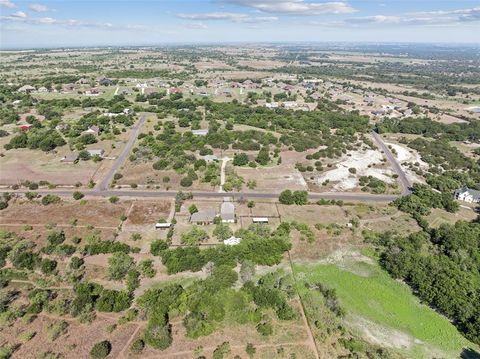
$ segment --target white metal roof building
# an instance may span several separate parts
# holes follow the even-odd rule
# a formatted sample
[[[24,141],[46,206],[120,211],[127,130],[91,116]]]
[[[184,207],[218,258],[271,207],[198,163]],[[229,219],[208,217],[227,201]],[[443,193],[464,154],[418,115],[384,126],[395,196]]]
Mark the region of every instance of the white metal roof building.
[[[269,222],[268,218],[264,217],[253,217],[252,219],[253,223],[267,223]]]
[[[155,229],[167,229],[171,227],[171,223],[167,222],[165,223],[156,223],[155,225]]]

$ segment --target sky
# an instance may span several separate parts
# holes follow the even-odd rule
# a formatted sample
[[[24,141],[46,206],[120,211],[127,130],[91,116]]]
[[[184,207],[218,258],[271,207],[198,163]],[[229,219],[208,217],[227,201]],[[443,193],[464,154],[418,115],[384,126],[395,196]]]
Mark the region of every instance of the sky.
[[[27,48],[89,46],[136,46],[193,43],[282,42],[404,42],[480,43],[480,0],[352,0],[348,1],[302,0],[78,0],[31,1],[17,0],[0,0],[0,48]]]

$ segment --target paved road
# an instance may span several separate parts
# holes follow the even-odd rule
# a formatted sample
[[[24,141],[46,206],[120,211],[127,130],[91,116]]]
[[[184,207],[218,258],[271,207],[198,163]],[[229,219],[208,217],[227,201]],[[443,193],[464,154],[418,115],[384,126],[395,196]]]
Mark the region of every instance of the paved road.
[[[128,141],[124,148],[120,154],[117,158],[112,166],[101,182],[99,182],[95,188],[95,191],[104,191],[108,189],[110,184],[113,180],[114,175],[125,162],[130,153],[133,146],[147,118],[148,114],[141,112],[139,120],[136,125],[132,127],[132,131]]]
[[[93,189],[81,190],[83,194],[90,196],[103,197],[117,196],[120,197],[155,198],[171,198],[175,196],[177,192],[173,191],[144,190],[140,189],[134,190],[130,189],[120,190],[109,189],[109,186],[113,179],[114,175],[125,162],[147,118],[148,113],[142,113],[138,122],[132,129],[133,130],[125,147],[103,180]],[[401,196],[399,195],[377,195],[365,193],[336,193],[309,193],[309,199],[313,201],[321,199],[351,201],[359,201],[390,202]],[[373,137],[391,164],[400,179],[403,189],[402,195],[407,195],[412,192],[410,189],[411,185],[406,176],[405,173],[379,134],[372,132]],[[278,199],[280,192],[229,192],[228,196],[234,199]],[[53,190],[41,190],[36,192],[41,195],[54,194],[65,197],[72,197],[72,193],[78,189],[55,189]],[[192,191],[193,197],[214,198],[221,198],[225,196],[225,192]],[[23,190],[17,191],[0,190],[0,192],[11,192],[21,194],[27,192]]]
[[[376,132],[372,130],[372,135],[374,139],[387,158],[387,159],[391,164],[399,179],[403,188],[403,195],[407,195],[411,193],[411,184],[401,166],[396,159],[388,147],[383,141],[382,137]]]
[[[171,198],[175,196],[177,192],[175,191],[135,190],[79,190],[87,196],[104,197],[116,196],[121,197],[154,198]],[[321,199],[352,201],[364,201],[389,202],[399,197],[395,195],[378,195],[358,193],[309,193],[309,199],[313,201]],[[278,199],[279,193],[275,192],[263,193],[255,192],[227,192],[228,196],[237,199]],[[78,189],[66,190],[54,190],[34,191],[40,195],[55,194],[64,197],[72,197],[72,193]],[[220,198],[225,197],[226,193],[198,191],[191,192],[194,197],[211,198]],[[22,194],[29,191],[20,190],[18,191],[11,191],[1,190],[0,192],[8,192]]]

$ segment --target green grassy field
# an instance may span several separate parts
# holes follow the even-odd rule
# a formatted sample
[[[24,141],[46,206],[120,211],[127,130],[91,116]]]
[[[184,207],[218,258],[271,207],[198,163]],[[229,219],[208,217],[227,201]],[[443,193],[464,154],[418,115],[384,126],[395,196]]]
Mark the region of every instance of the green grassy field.
[[[399,337],[401,343],[408,343],[397,350],[411,358],[430,358],[434,355],[449,358],[458,358],[463,348],[479,349],[463,337],[449,321],[427,306],[420,304],[419,300],[412,294],[408,286],[393,279],[377,265],[364,262],[353,262],[342,263],[341,268],[335,264],[305,265],[295,264],[294,269],[300,282],[298,288],[300,292],[310,290],[305,288],[303,282],[314,283],[321,283],[335,289],[342,306],[347,312],[346,321],[353,330],[362,332],[362,325],[367,324],[368,331],[373,334],[382,333],[380,341],[393,339]]]

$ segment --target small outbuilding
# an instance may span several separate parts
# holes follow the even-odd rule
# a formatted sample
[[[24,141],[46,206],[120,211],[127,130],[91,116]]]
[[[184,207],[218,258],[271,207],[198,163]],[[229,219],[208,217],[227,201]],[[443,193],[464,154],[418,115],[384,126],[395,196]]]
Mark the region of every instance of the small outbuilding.
[[[167,222],[163,223],[156,223],[155,225],[155,229],[162,229],[160,230],[169,229],[171,227],[171,223]]]
[[[70,153],[65,155],[64,155],[61,160],[61,162],[70,163],[72,163],[78,160],[78,154],[74,153]]]
[[[253,223],[262,224],[264,224],[269,223],[269,219],[266,217],[253,217],[252,219]]]
[[[208,133],[208,129],[200,129],[196,130],[193,130],[191,131],[193,135],[198,136],[206,136]]]

